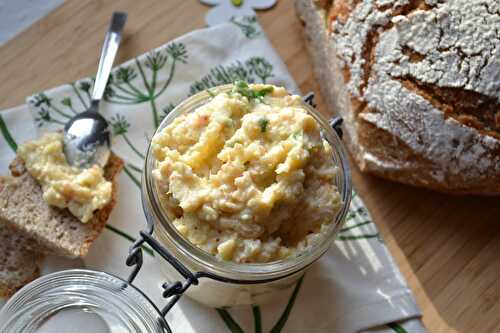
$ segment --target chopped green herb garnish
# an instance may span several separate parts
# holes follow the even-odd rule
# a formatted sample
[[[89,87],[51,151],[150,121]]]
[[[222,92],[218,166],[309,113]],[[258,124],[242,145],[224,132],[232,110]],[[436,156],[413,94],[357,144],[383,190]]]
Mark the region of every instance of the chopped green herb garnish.
[[[299,140],[300,136],[301,138],[303,134],[302,130],[298,130],[296,131],[292,134],[292,138],[296,140]]]
[[[216,95],[211,89],[207,89],[207,93],[211,96],[209,97],[213,97],[212,98],[216,96]]]
[[[258,91],[255,91],[256,97],[258,98],[262,98],[266,95],[273,92],[273,87],[271,86],[267,87],[266,87]]]
[[[273,87],[271,86],[258,90],[254,90],[249,87],[248,83],[247,83],[243,81],[237,81],[234,83],[235,89],[234,87],[234,92],[236,92],[246,97],[251,101],[256,100],[262,101],[265,95],[269,94],[273,91]]]
[[[248,83],[244,81],[239,80],[234,82],[235,87],[238,89],[244,90],[245,89],[249,89],[249,87]]]
[[[269,122],[270,121],[266,118],[262,118],[258,120],[258,124],[262,133],[265,133],[267,128],[267,126]]]

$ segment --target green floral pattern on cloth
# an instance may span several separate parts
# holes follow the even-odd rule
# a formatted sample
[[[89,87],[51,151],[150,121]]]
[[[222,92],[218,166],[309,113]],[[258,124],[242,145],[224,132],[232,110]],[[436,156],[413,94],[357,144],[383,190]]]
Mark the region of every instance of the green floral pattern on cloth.
[[[113,71],[108,81],[104,96],[104,101],[110,104],[115,104],[124,106],[148,103],[154,131],[166,114],[174,108],[173,104],[165,105],[159,114],[157,103],[157,99],[167,90],[175,75],[177,63],[187,64],[187,53],[184,43],[170,43],[166,47],[152,51],[143,57],[134,59],[132,64],[117,67]],[[40,128],[49,127],[53,130],[54,125],[60,127],[72,116],[87,109],[90,104],[94,78],[87,78],[71,84],[71,94],[61,97],[58,103],[43,92],[28,98],[28,102],[36,109],[35,121]],[[144,148],[139,148],[127,134],[130,128],[130,122],[124,114],[116,113],[107,119],[112,126],[115,137],[122,138],[128,147],[140,160],[140,164],[136,164],[132,161],[120,156],[126,161],[124,171],[136,186],[140,187],[140,175],[142,171],[140,167],[144,159]],[[159,72],[167,77],[160,83],[158,79]]]
[[[260,35],[261,33],[259,25],[257,24],[257,20],[255,16],[247,16],[243,17],[231,17],[230,22],[240,28],[242,32],[247,38],[251,39],[256,37]]]
[[[228,66],[220,65],[213,67],[208,74],[197,80],[190,86],[190,94],[193,95],[199,92],[219,85],[228,84],[238,81],[245,81],[251,83],[267,83],[268,79],[272,77],[273,66],[265,58],[259,57],[252,57],[243,62],[238,60]]]
[[[406,329],[401,326],[400,324],[396,323],[391,323],[387,325],[390,328],[395,332],[398,333],[408,333]]]
[[[9,146],[12,150],[14,152],[18,151],[17,150],[17,144],[13,138],[1,114],[0,115],[0,131],[5,141]]]
[[[350,208],[344,225],[337,236],[337,241],[350,241],[362,239],[376,239],[382,243],[382,239],[366,208],[363,203],[358,197],[358,193],[353,190]]]
[[[101,105],[101,113],[111,124],[114,136],[113,151],[125,161],[124,173],[121,177],[122,196],[126,195],[127,204],[117,207],[107,229],[113,235],[94,247],[101,249],[112,244],[125,255],[128,247],[144,224],[140,204],[133,207],[126,207],[140,202],[140,180],[148,141],[163,118],[182,100],[198,92],[218,85],[231,83],[236,80],[261,83],[270,83],[284,86],[297,93],[297,88],[282,63],[272,49],[254,18],[239,18],[225,25],[195,32],[114,68],[106,89],[104,100]],[[27,98],[34,121],[40,132],[59,130],[70,117],[85,110],[90,104],[90,99],[94,78],[86,78],[70,84],[36,94]],[[354,193],[347,219],[336,240],[336,245],[340,248],[358,247],[363,242],[369,242],[370,246],[381,246],[382,242],[376,227],[359,197]],[[239,312],[253,318],[253,332],[264,332],[267,327],[271,333],[290,331],[287,323],[293,318],[296,302],[301,303],[302,278],[285,301],[270,313],[258,306],[250,307]],[[233,310],[218,309],[217,313],[229,332],[250,332],[247,325],[239,324],[239,318],[234,318]],[[90,267],[115,269],[117,274],[123,274],[120,262],[111,264],[97,255],[85,260]],[[0,114],[0,137],[15,151],[17,143],[9,126]],[[145,264],[150,276],[159,278],[154,260]],[[245,45],[246,52],[230,48],[236,45]],[[223,38],[211,43],[212,36],[224,34]],[[145,247],[145,253],[153,255],[151,249]],[[308,273],[305,282],[315,274]],[[131,224],[130,218],[139,220]]]

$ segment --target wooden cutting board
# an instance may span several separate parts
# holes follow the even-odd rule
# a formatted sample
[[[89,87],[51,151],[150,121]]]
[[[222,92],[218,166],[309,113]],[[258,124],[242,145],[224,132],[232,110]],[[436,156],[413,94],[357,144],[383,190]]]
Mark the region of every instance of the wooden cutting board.
[[[355,187],[365,201],[386,242],[413,290],[424,313],[424,323],[430,332],[500,332],[500,198],[456,197],[405,186],[362,174],[353,166],[353,176]],[[204,15],[209,8],[194,0],[168,0],[146,1],[131,0],[111,1],[67,0],[65,4],[0,48],[0,110],[24,103],[24,98],[34,92],[72,81],[95,73],[104,31],[113,10],[126,10],[129,14],[125,35],[119,54],[118,63],[127,60],[187,32],[204,26]],[[272,43],[286,63],[290,72],[303,91],[319,91],[301,34],[301,25],[295,15],[292,0],[280,0],[275,9],[259,14],[259,18]],[[318,95],[319,109],[328,112]]]

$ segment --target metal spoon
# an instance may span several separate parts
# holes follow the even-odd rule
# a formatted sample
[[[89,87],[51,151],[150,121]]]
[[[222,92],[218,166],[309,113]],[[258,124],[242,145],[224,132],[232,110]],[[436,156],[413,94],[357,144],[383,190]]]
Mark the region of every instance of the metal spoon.
[[[99,103],[103,96],[121,38],[121,34],[127,18],[127,13],[121,12],[114,12],[112,18],[109,28],[106,34],[95,80],[89,109],[75,116],[68,121],[64,127],[64,152],[67,160],[70,165],[82,168],[96,164],[102,167],[106,164],[110,154],[111,142],[111,132],[110,127],[106,119],[99,114]]]

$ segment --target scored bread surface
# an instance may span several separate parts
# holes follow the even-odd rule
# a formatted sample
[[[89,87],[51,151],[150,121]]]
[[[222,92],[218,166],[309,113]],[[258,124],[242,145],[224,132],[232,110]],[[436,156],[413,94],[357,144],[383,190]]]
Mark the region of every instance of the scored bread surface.
[[[500,33],[500,2],[493,0],[383,0],[331,1],[296,0],[297,10],[305,25],[305,31],[324,98],[332,109],[344,117],[346,121],[347,144],[361,169],[401,182],[454,193],[500,194]]]
[[[87,253],[91,244],[99,235],[103,229],[116,201],[117,190],[116,177],[121,170],[124,162],[116,156],[112,154],[104,171],[106,179],[112,181],[113,191],[111,202],[102,209],[97,211],[90,222],[83,224],[67,210],[49,206],[44,200],[41,187],[31,175],[26,171],[20,158],[15,158],[10,167],[11,172],[14,177],[0,193],[0,218],[4,219],[9,226],[30,240],[27,245],[31,249],[45,253],[73,258],[78,257],[84,257]]]

